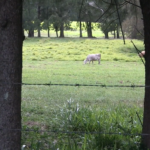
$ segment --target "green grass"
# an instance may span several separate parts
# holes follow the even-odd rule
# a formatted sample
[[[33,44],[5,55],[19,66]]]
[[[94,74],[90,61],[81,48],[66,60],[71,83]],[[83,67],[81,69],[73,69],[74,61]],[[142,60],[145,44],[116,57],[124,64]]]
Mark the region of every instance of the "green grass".
[[[91,39],[67,38],[63,39],[59,38],[58,39],[54,38],[37,38],[29,39],[27,38],[24,43],[23,54],[24,52],[23,59],[26,60],[31,60],[35,61],[40,60],[40,61],[45,60],[51,60],[49,59],[60,61],[80,61],[85,59],[86,55],[90,54],[91,53],[101,53],[102,57],[102,61],[118,61],[135,62],[140,61],[139,57],[137,57],[137,53],[130,40],[126,40],[126,44],[124,46],[123,41],[124,40],[115,40],[95,39]],[[143,50],[143,46],[142,41],[138,40],[134,40],[135,43],[139,49],[139,50]]]
[[[95,85],[104,85],[107,87],[95,86],[54,86],[23,85],[22,90],[22,121],[24,129],[29,128],[36,131],[40,129],[46,131],[53,130],[57,131],[56,133],[44,132],[23,132],[23,144],[27,145],[29,149],[56,149],[58,148],[67,150],[72,149],[96,149],[110,149],[109,146],[115,150],[116,148],[124,149],[128,147],[135,149],[139,148],[140,136],[131,136],[100,134],[69,134],[61,133],[61,131],[78,132],[96,132],[100,131],[104,133],[122,133],[135,134],[141,132],[141,125],[137,113],[138,113],[142,121],[143,109],[144,88],[109,87],[109,86],[116,85],[122,86],[123,85],[129,86],[134,85],[144,85],[144,66],[137,55],[135,50],[130,40],[126,40],[127,45],[124,45],[122,40],[87,39],[69,38],[62,39],[58,38],[27,38],[24,43],[23,52],[23,83],[36,84],[43,84],[47,83],[56,84],[72,84]],[[83,65],[83,61],[88,53],[102,53],[102,58],[101,63],[99,66],[97,61],[93,64],[89,64]],[[142,41],[134,40],[135,43],[139,49],[143,49]]]

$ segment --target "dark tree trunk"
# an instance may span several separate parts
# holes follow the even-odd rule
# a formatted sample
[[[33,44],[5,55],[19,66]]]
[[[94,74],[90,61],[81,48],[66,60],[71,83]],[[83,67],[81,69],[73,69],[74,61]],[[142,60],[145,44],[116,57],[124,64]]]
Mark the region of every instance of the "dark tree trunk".
[[[117,39],[119,39],[120,38],[119,33],[119,25],[117,25]]]
[[[114,29],[114,40],[116,37],[116,33]]]
[[[57,39],[58,37],[58,26],[54,25],[55,30],[56,34]]]
[[[82,28],[81,15],[82,9],[84,2],[84,0],[82,0],[81,5],[79,12],[79,17],[80,29],[80,39],[82,36]]]
[[[106,31],[104,32],[105,36],[105,39],[109,39],[108,31]]]
[[[38,37],[41,37],[41,33],[39,28],[38,31]]]
[[[140,3],[143,15],[144,29],[144,36],[145,52],[145,81],[145,85],[148,87],[145,87],[145,91],[144,106],[144,111],[143,126],[142,133],[148,135],[143,135],[142,140],[143,138],[143,143],[149,150],[150,148],[150,86],[149,88],[150,84],[150,53],[150,18],[149,20],[150,14],[149,15],[150,5],[150,1],[148,0],[140,0]]]
[[[82,23],[80,19],[80,39],[82,36]]]
[[[56,29],[56,36],[58,39],[58,31]]]
[[[22,43],[24,36],[23,38],[22,21],[22,0],[15,0],[11,1],[1,0],[0,3],[0,130],[0,149],[3,150],[20,150],[21,148],[21,129],[21,115],[21,92],[22,72]]]
[[[50,30],[48,26],[48,37],[50,37]]]
[[[34,30],[29,30],[28,35],[28,37],[34,37]]]
[[[40,20],[41,10],[40,12],[40,8],[42,7],[38,6],[38,20]],[[38,25],[38,37],[41,37],[40,28],[40,22]]]
[[[64,38],[64,25],[65,24],[61,23],[60,30],[60,37],[63,38]]]
[[[92,34],[92,26],[90,21],[88,22],[86,22],[87,28],[87,32],[88,38],[92,38],[93,37]]]

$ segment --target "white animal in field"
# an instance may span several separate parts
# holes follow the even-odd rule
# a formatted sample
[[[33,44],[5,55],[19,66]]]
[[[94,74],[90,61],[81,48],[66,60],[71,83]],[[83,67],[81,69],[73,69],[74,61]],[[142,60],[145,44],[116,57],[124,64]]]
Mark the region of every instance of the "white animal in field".
[[[141,51],[139,54],[140,57],[145,57],[145,51]]]
[[[99,64],[100,64],[101,54],[89,54],[85,60],[84,59],[84,63],[85,65],[88,61],[90,65],[91,60],[93,64],[93,61],[96,61],[97,59],[98,63]]]

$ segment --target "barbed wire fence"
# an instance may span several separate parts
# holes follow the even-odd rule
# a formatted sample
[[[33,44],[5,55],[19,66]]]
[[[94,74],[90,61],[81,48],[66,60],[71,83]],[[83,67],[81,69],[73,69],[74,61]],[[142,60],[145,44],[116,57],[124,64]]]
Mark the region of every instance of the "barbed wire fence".
[[[86,87],[90,86],[97,87],[108,88],[112,88],[110,87],[115,88],[116,86],[116,88],[120,87],[121,88],[126,88],[124,87],[129,88],[149,88],[150,86],[150,85],[144,86],[146,85],[137,85],[133,84],[129,85],[113,85],[99,84],[62,84],[48,83],[44,83],[46,84],[42,83],[43,84],[38,83],[32,83],[34,84],[30,83],[32,84],[28,83],[14,83],[14,85],[19,85],[20,84],[26,86],[26,85],[31,86],[67,86],[82,87]]]

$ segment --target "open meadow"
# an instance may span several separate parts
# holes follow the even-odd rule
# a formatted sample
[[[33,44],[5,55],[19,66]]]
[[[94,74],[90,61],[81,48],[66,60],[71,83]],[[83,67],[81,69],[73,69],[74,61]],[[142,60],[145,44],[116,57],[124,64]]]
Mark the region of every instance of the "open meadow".
[[[35,132],[23,132],[22,143],[26,145],[26,149],[40,149],[45,150],[49,149],[60,150],[66,150],[83,149],[88,150],[111,149],[111,150],[132,148],[135,150],[139,148],[140,144],[140,137],[136,134],[141,132],[141,124],[143,113],[143,108],[144,90],[143,86],[145,82],[145,73],[144,66],[137,54],[130,40],[126,40],[125,46],[122,39],[117,40],[113,39],[108,40],[97,38],[90,39],[84,38],[80,39],[76,38],[26,38],[23,47],[23,83],[28,85],[22,85],[22,119],[23,129],[33,129]],[[101,53],[101,62],[100,66],[96,60],[93,64],[88,64],[84,65],[83,62],[87,55],[92,53]],[[139,50],[143,50],[143,42],[139,40],[133,40]]]

